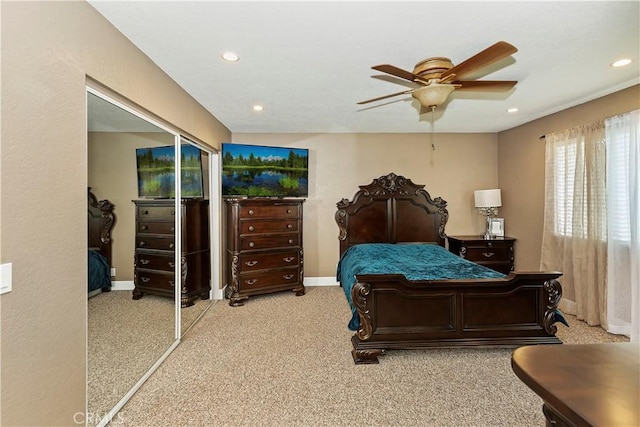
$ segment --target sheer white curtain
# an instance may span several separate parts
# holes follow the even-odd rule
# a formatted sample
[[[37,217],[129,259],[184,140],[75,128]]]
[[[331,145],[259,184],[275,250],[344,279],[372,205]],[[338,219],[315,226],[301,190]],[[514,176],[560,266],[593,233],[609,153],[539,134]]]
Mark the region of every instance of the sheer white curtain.
[[[632,342],[640,342],[640,188],[640,109],[610,118],[605,121],[606,131],[607,156],[608,235],[607,328],[610,332],[630,336]]]
[[[545,210],[541,262],[541,270],[562,272],[563,299],[560,304],[561,309],[592,325],[599,325],[606,321],[606,290],[605,286],[607,269],[606,218],[606,162],[604,121],[599,122],[551,134],[545,136],[546,147],[545,184]]]

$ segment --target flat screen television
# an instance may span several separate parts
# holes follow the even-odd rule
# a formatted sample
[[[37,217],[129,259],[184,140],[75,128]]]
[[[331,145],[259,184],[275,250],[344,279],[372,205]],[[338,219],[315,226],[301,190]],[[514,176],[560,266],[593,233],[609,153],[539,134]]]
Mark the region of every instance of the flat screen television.
[[[222,196],[272,197],[308,197],[308,149],[270,146],[250,145],[231,143],[222,143]]]
[[[138,186],[138,194],[140,198],[148,198],[159,199],[175,197],[175,146],[161,146],[159,147],[136,148]],[[181,144],[181,194],[183,198],[203,198],[203,179],[201,150],[194,146],[187,144]]]

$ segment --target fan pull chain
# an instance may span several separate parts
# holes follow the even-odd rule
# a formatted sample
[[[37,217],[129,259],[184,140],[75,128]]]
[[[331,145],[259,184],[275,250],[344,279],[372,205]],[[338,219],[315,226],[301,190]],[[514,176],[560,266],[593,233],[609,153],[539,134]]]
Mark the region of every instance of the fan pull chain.
[[[431,106],[431,112],[430,119],[431,131],[430,138],[431,146],[430,161],[430,165],[434,167],[434,153],[436,149],[434,141],[434,113],[436,106]]]

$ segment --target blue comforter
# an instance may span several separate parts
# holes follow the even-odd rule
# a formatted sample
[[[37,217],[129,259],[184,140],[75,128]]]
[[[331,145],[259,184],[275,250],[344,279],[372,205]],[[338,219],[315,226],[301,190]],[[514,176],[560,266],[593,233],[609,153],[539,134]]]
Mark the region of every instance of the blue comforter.
[[[365,274],[402,274],[410,281],[431,280],[497,278],[502,278],[506,275],[457,256],[441,246],[433,244],[361,244],[350,247],[342,256],[337,267],[337,280],[340,281],[352,311],[352,318],[348,325],[349,329],[355,331],[359,326],[359,318],[352,302],[351,291],[356,282],[356,275]]]
[[[111,286],[110,267],[105,257],[96,251],[90,250],[88,252],[88,292],[102,288],[110,288]]]

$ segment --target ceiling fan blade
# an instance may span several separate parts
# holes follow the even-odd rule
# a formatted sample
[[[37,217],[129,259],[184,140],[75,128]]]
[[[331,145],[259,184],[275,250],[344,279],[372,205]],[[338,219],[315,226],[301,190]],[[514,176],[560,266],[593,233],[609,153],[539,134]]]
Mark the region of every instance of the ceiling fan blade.
[[[509,90],[514,87],[517,83],[517,81],[501,81],[479,80],[477,81],[456,81],[452,83],[455,85],[460,85],[457,90],[480,91],[505,91]]]
[[[454,74],[456,79],[460,79],[472,73],[478,69],[509,56],[518,50],[508,42],[500,41],[450,69],[441,74],[441,79],[443,79],[450,75]]]
[[[360,105],[380,100],[385,99],[404,94],[408,94],[414,91],[416,89],[409,89],[411,90],[407,90],[387,95],[367,100],[356,103]]]
[[[410,72],[389,64],[383,64],[381,65],[373,66],[372,69],[379,71],[410,81],[422,81],[421,77]]]

